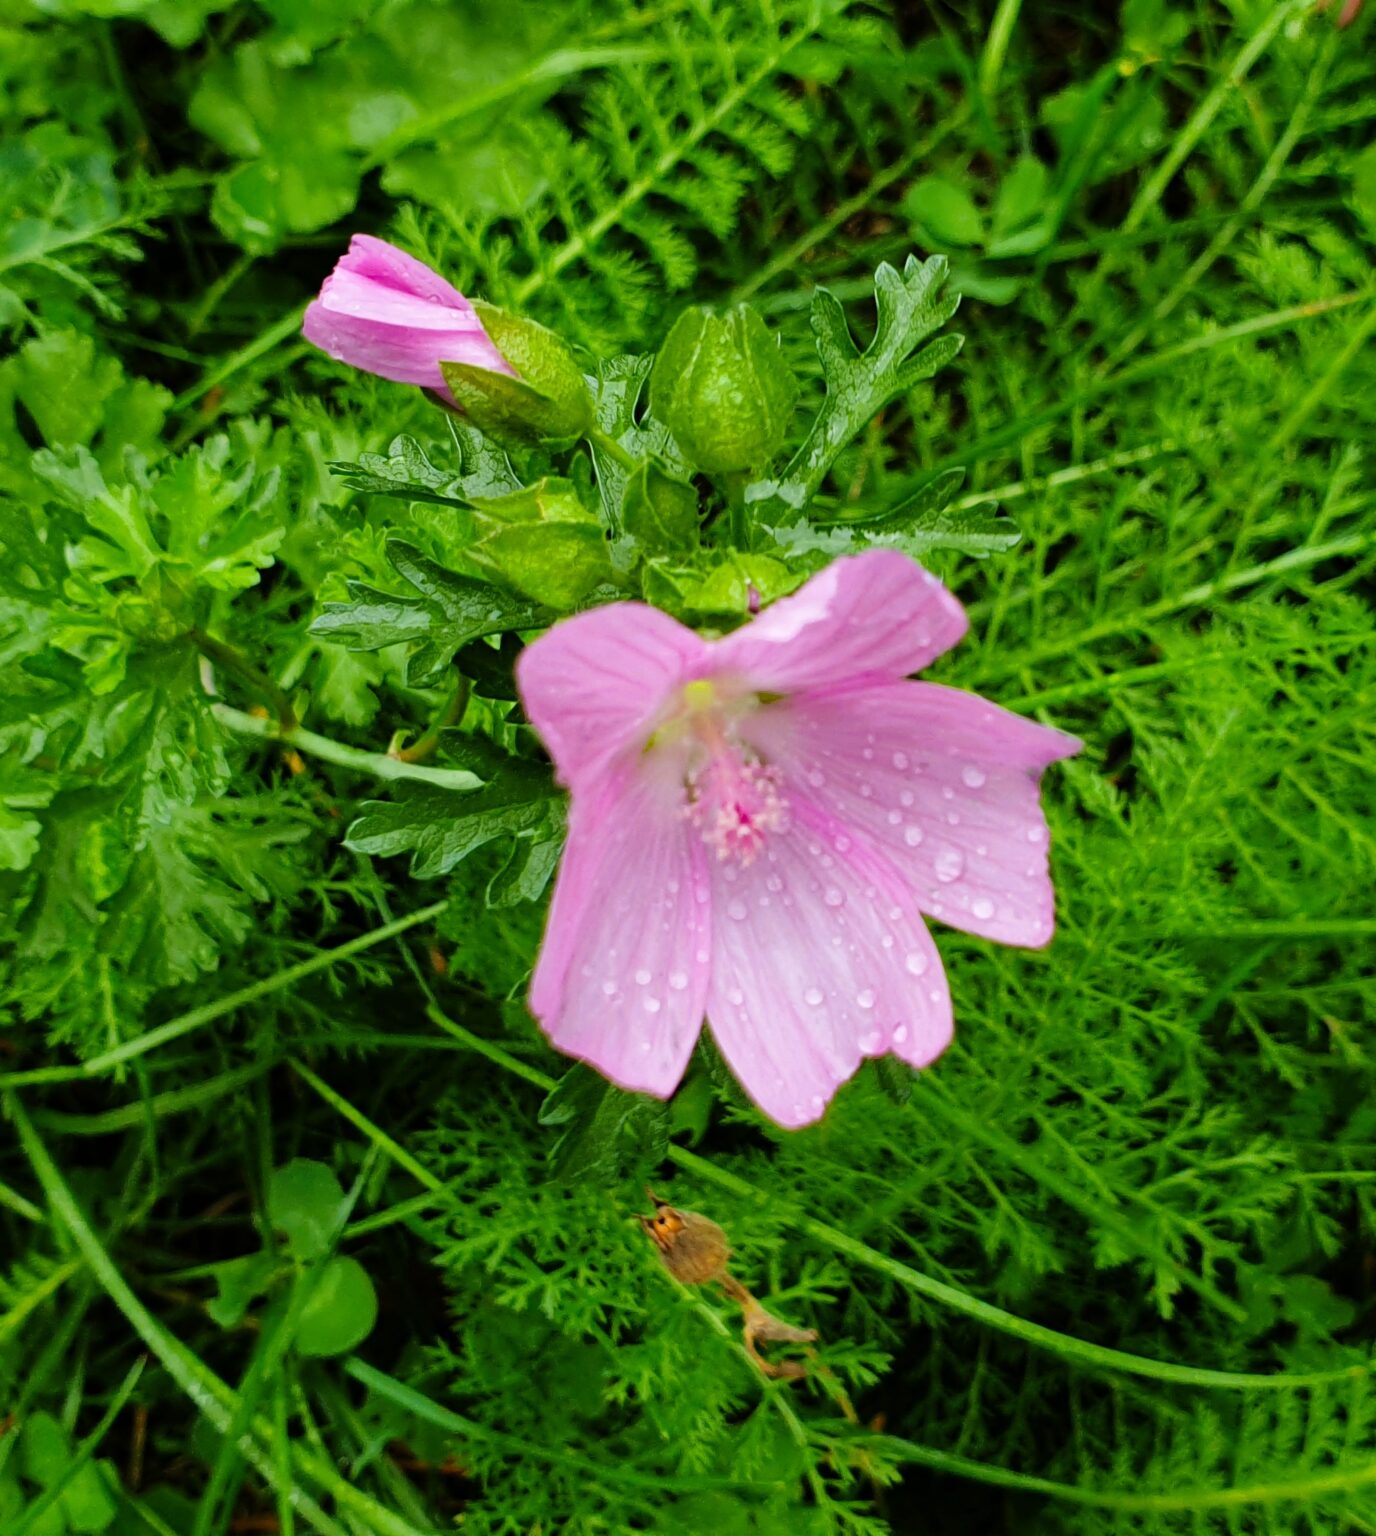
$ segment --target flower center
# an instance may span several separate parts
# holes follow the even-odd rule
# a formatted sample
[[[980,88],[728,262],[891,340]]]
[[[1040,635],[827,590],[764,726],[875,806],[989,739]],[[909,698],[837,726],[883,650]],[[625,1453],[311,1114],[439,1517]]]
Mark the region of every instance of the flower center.
[[[718,859],[747,866],[755,859],[769,834],[786,830],[789,824],[789,805],[781,790],[780,770],[767,764],[732,729],[731,720],[753,704],[754,700],[733,700],[727,708],[711,682],[691,683],[684,689],[684,712],[678,723],[693,742],[684,782],[687,797],[683,813]]]

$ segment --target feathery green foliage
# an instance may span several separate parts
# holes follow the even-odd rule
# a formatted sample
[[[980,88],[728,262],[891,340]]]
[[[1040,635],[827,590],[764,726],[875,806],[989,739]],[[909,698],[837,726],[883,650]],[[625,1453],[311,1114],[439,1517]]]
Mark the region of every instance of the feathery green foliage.
[[[0,1272],[0,1527],[7,1536],[606,1532],[1357,1536],[1376,1530],[1375,1241],[1376,479],[1374,15],[1340,33],[1305,0],[917,7],[824,0],[291,5],[275,0],[16,1],[0,17],[0,328]],[[940,929],[959,1024],[955,1047],[922,1076],[871,1062],[812,1130],[787,1134],[760,1117],[705,1042],[669,1105],[623,1093],[551,1051],[523,1003],[563,829],[563,801],[514,697],[520,636],[579,606],[631,595],[718,630],[851,549],[905,548],[954,587],[973,623],[934,675],[1085,738],[1047,788],[1060,927],[1049,950],[1027,954]],[[388,235],[476,295],[543,322],[584,350],[601,437],[571,458],[494,444],[409,390],[341,369],[299,340],[300,312],[355,227]],[[749,484],[704,487],[647,404],[653,355],[687,306],[754,303],[802,387],[783,452]],[[765,1380],[744,1353],[732,1304],[672,1280],[635,1222],[644,1183],[727,1230],[736,1274],[780,1316],[822,1336],[806,1380]]]

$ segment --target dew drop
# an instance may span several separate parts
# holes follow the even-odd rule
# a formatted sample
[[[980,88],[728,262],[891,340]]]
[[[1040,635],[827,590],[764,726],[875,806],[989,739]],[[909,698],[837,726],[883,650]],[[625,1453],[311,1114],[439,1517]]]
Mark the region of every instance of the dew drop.
[[[893,754],[892,759],[893,766],[897,769],[902,770],[906,770],[909,766],[909,760],[908,755],[900,751]]]
[[[648,985],[652,978],[652,973],[647,969],[644,968],[636,970],[634,978],[637,984],[641,986]]]
[[[747,909],[744,902],[738,899],[734,899],[728,903],[727,910],[729,917],[736,921],[743,921],[747,915]]]
[[[814,986],[808,988],[804,993],[804,1000],[811,1006],[819,1006],[823,1001],[823,992],[818,988]]]
[[[728,991],[727,996],[728,1000],[733,1006],[738,1007],[742,1005],[744,1001],[744,995],[742,989],[733,987]]]
[[[602,981],[601,990],[606,997],[610,998],[616,995],[618,988],[616,981],[610,979]]]
[[[911,847],[916,847],[923,841],[924,835],[921,829],[916,826],[909,826],[905,831],[904,836],[904,840],[907,845]]]
[[[861,1036],[858,1043],[862,1052],[867,1055],[877,1053],[882,1043],[882,1035],[878,1030],[868,1032]]]
[[[944,883],[949,883],[959,878],[964,868],[964,858],[959,850],[948,847],[941,850],[936,856],[933,867],[938,880]]]
[[[653,1015],[659,1012],[661,1007],[661,1002],[657,997],[647,996],[643,1000],[643,1007],[646,1012]]]
[[[672,971],[668,978],[668,986],[675,991],[682,991],[687,988],[689,979],[686,973],[682,971]]]
[[[766,881],[766,888],[773,893],[779,893],[783,888],[783,881],[776,873],[768,877]]]
[[[848,851],[851,846],[851,839],[844,834],[838,834],[834,840],[833,845],[837,853],[844,853]]]
[[[979,789],[985,784],[987,777],[984,771],[973,765],[967,765],[962,772],[962,780],[970,789]]]
[[[893,1040],[895,1044],[901,1044],[906,1040],[908,1033],[907,1026],[900,1024],[893,1032]]]
[[[710,951],[705,948],[700,948],[695,953],[695,959],[697,964],[702,965],[709,963],[710,959]]]
[[[896,809],[888,811],[886,819],[888,824],[895,827],[901,824],[903,819],[900,811]]]
[[[941,793],[944,799],[949,800],[954,798],[955,790],[949,785],[943,785]]]
[[[844,894],[839,888],[832,886],[827,888],[824,894],[824,901],[827,906],[834,908],[840,907],[845,902]]]
[[[989,898],[981,896],[976,898],[971,905],[972,914],[978,919],[986,920],[994,914],[994,903]]]
[[[949,825],[959,825],[960,817],[958,812],[953,810],[947,813],[946,819]]]
[[[808,783],[816,788],[822,787],[826,783],[825,775],[820,769],[814,769],[808,772],[807,777]]]
[[[1044,841],[1046,833],[1045,827],[1039,824],[1034,824],[1027,829],[1026,837],[1030,843],[1038,844]]]
[[[873,1008],[875,1004],[875,993],[869,989],[865,989],[858,994],[856,998],[857,1006],[863,1010],[869,1010]]]
[[[895,941],[893,935],[886,933],[881,938],[881,946],[885,951],[893,948]]]
[[[900,803],[904,808],[913,806],[915,797],[912,791],[908,790],[903,790],[899,797]]]
[[[859,793],[862,798],[871,798],[873,794],[873,786],[866,782],[859,785]]]
[[[820,1095],[813,1095],[811,1102],[813,1109],[819,1111],[825,1107],[825,1099]]]
[[[922,976],[928,968],[929,962],[927,956],[919,951],[912,951],[905,958],[905,968],[912,976]]]

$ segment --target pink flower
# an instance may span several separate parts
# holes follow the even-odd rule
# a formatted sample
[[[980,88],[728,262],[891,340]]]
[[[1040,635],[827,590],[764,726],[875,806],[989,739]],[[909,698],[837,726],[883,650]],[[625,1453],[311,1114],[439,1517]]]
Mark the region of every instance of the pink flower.
[[[959,603],[929,573],[895,550],[842,558],[727,638],[709,642],[652,607],[618,602],[565,620],[525,649],[517,666],[522,699],[572,793],[569,833],[531,991],[531,1008],[555,1045],[626,1088],[667,1097],[680,1081],[703,1020],[751,1099],[782,1127],[810,1124],[864,1057],[891,1052],[918,1068],[932,1062],[952,1039],[952,1009],[943,966],[922,914],[1009,945],[1044,946],[1055,925],[1046,828],[1037,787],[1044,767],[1079,750],[1076,739],[1018,717],[970,693],[904,679],[960,640],[969,623]]]
[[[515,372],[490,340],[469,300],[430,268],[387,242],[357,233],[307,310],[302,327],[305,338],[335,359],[390,380],[430,388],[453,403],[439,366],[442,361],[470,364],[512,376]]]

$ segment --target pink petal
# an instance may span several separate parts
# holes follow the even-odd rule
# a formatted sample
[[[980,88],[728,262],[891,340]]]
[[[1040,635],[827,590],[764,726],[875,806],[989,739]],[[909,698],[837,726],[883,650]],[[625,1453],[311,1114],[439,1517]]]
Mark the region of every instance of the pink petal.
[[[680,687],[703,667],[707,644],[672,618],[646,605],[626,601],[567,618],[520,652],[515,673],[526,714],[551,752],[563,782],[576,789],[594,782],[616,758],[643,753],[657,719]]]
[[[436,389],[449,398],[439,365],[441,361],[467,363],[509,375],[515,373],[487,336],[472,304],[441,276],[397,248],[368,236],[356,235],[304,315],[303,332],[307,339],[337,360],[395,381]]]
[[[461,329],[447,331],[421,330],[354,315],[340,315],[318,300],[308,306],[302,328],[306,339],[336,360],[396,382],[436,389],[447,394],[439,361],[464,362],[491,369],[495,350],[484,332]],[[502,371],[512,371],[503,363]]]
[[[951,1003],[940,956],[902,882],[881,855],[824,810],[795,795],[789,832],[771,835],[752,864],[720,863],[713,867],[713,960],[707,1010],[712,1033],[730,1066],[754,1102],[778,1124],[792,1128],[817,1120],[838,1086],[852,1075],[863,1058],[892,1051],[917,1067],[938,1057],[952,1037]]]
[[[1048,867],[1049,832],[1038,795],[1043,768],[1080,750],[1078,740],[1010,713],[975,695],[927,683],[888,683],[784,700],[759,710],[744,725],[757,749],[846,825],[861,830],[878,844],[913,890],[921,910],[949,925],[1009,944],[1038,948],[1048,942],[1054,930],[1054,894]]]
[[[836,560],[790,597],[783,598],[713,648],[713,671],[740,675],[752,689],[789,692],[868,678],[899,678],[922,668],[961,639],[969,624],[961,605],[937,580],[908,557],[895,550],[875,550]]]
[[[337,264],[336,273],[352,273],[378,284],[457,308],[471,308],[463,294],[439,274],[422,262],[390,243],[366,234],[355,234],[351,237],[349,249]]]
[[[705,847],[677,811],[677,800],[633,765],[608,780],[597,794],[573,802],[568,837],[530,995],[530,1007],[557,1048],[593,1066],[624,1089],[668,1097],[679,1083],[702,1025],[710,957],[710,904]]]

